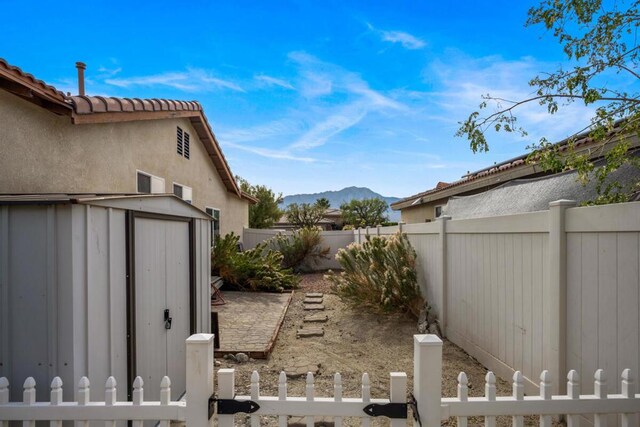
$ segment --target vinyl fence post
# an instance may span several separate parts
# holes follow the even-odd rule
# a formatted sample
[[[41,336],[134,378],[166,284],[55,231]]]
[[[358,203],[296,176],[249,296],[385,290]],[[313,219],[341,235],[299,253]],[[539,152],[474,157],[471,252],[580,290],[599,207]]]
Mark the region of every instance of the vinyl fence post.
[[[439,427],[441,424],[441,392],[442,370],[442,341],[437,335],[414,335],[414,396],[416,401],[422,427]],[[420,426],[419,421],[414,421],[414,427]]]
[[[376,227],[377,236],[380,236],[381,234],[381,227],[382,227],[379,223]]]
[[[214,391],[214,334],[194,334],[186,340],[187,351],[186,382],[186,425],[190,427],[204,427],[213,426],[213,419],[209,420],[208,413],[208,400]]]
[[[447,247],[447,221],[452,218],[448,216],[444,215],[437,218],[436,221],[439,225],[439,243],[440,261],[438,268],[440,273],[439,278],[440,292],[436,302],[437,306],[440,326],[443,337],[448,336],[446,331],[447,327],[448,282],[447,267],[448,262]]]
[[[549,239],[548,258],[549,265],[547,285],[548,288],[543,290],[545,298],[543,321],[543,365],[550,373],[553,380],[566,377],[567,307],[567,242],[565,222],[565,211],[569,208],[576,206],[576,202],[571,200],[559,200],[549,203]],[[554,394],[566,394],[566,383],[562,381],[554,381],[552,388]]]

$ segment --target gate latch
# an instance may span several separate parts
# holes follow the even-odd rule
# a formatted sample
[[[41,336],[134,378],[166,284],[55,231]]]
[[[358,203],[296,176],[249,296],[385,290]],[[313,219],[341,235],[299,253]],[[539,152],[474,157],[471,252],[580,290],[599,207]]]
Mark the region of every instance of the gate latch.
[[[393,419],[400,419],[407,418],[408,410],[407,403],[389,403],[385,404],[370,404],[366,406],[363,410],[367,415],[374,417],[384,416]]]
[[[230,415],[238,413],[248,413],[248,414],[256,412],[260,407],[256,402],[249,400],[221,399],[215,397],[213,394],[209,399],[209,419],[213,414],[217,403],[217,411],[218,415]]]

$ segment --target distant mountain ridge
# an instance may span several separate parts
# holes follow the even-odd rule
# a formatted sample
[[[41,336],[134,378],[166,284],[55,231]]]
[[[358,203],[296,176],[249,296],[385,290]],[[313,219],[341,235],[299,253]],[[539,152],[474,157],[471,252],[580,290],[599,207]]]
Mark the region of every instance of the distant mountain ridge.
[[[298,194],[285,196],[280,206],[283,208],[293,203],[301,204],[306,203],[313,204],[318,198],[324,198],[328,199],[332,208],[339,208],[342,203],[354,200],[359,200],[373,198],[380,198],[390,204],[402,199],[395,197],[386,197],[379,194],[366,187],[360,187],[350,186],[337,191],[327,191],[318,193],[306,194]],[[400,211],[393,211],[389,208],[387,212],[390,221],[400,221]]]

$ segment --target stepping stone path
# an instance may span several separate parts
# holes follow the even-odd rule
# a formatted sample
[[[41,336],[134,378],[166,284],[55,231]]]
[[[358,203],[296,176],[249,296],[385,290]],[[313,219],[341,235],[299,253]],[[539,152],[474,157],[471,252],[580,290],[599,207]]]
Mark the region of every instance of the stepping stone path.
[[[312,314],[305,316],[303,322],[306,323],[323,323],[328,321],[328,317],[326,314],[322,313],[318,313],[316,314]]]
[[[319,364],[313,364],[308,359],[303,358],[298,360],[291,365],[284,369],[285,373],[288,378],[297,378],[306,377],[307,373],[311,372],[314,376],[318,374],[320,366]]]
[[[323,293],[306,293],[303,303],[304,303],[304,311],[324,311],[325,308],[323,304]],[[307,327],[300,327],[297,331],[297,338],[302,338],[320,336],[324,336],[324,330],[322,327],[318,326],[307,325]],[[320,323],[328,321],[328,316],[323,313],[316,313],[305,316],[303,323]]]

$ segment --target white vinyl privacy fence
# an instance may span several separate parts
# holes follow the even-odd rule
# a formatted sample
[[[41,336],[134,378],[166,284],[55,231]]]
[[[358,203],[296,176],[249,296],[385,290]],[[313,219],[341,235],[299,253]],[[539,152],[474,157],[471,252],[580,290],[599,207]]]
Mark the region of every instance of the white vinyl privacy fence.
[[[503,378],[510,378],[520,370],[527,393],[539,393],[539,373],[545,368],[555,379],[574,368],[581,378],[590,378],[598,368],[619,374],[626,367],[637,373],[640,368],[640,202],[590,207],[576,207],[571,201],[556,201],[545,211],[497,217],[460,220],[441,218],[435,222],[363,229],[335,233],[352,234],[351,241],[346,235],[342,248],[352,241],[361,242],[369,235],[388,235],[403,229],[418,254],[417,264],[419,285],[438,316],[445,335]],[[553,393],[563,393],[567,390],[565,382],[555,382]],[[584,393],[594,393],[594,384],[584,382]],[[619,381],[610,385],[612,392],[621,393]],[[328,240],[334,253],[341,242]],[[245,236],[255,236],[254,230],[245,230]]]
[[[61,426],[63,421],[78,421],[85,426],[90,421],[105,421],[105,425],[112,426],[118,421],[130,420],[134,426],[141,427],[145,421],[160,421],[161,426],[169,426],[172,421],[185,422],[188,427],[208,427],[215,422],[222,427],[235,425],[237,414],[250,414],[251,426],[259,426],[270,417],[276,420],[281,427],[286,426],[290,416],[305,417],[307,426],[314,426],[314,417],[332,417],[336,426],[340,426],[346,416],[360,418],[363,425],[369,425],[372,417],[388,417],[392,427],[406,426],[408,416],[414,415],[414,426],[436,427],[450,417],[456,417],[458,426],[467,426],[468,416],[484,417],[484,426],[496,426],[496,416],[510,416],[514,426],[524,426],[524,415],[534,416],[540,426],[551,426],[553,416],[565,416],[569,426],[576,427],[584,415],[592,414],[596,426],[612,425],[618,421],[622,427],[637,426],[640,401],[634,376],[628,368],[623,371],[619,382],[614,377],[609,381],[601,368],[594,373],[593,393],[585,393],[578,374],[574,371],[569,372],[566,395],[552,395],[553,384],[564,380],[554,377],[547,371],[541,372],[539,394],[525,397],[523,376],[518,370],[513,377],[513,392],[511,396],[496,396],[495,376],[492,371],[486,374],[483,397],[468,397],[468,382],[465,373],[459,373],[457,397],[441,397],[442,369],[442,341],[434,335],[414,335],[413,393],[407,394],[407,374],[400,372],[390,374],[389,398],[371,398],[368,374],[363,375],[360,397],[344,397],[342,391],[342,380],[339,373],[334,374],[334,396],[316,396],[313,374],[307,375],[305,396],[288,396],[286,374],[279,375],[278,396],[261,395],[259,374],[254,371],[251,377],[250,396],[237,396],[235,389],[235,370],[221,368],[217,373],[217,386],[214,387],[214,370],[213,335],[199,334],[187,339],[187,390],[184,401],[171,401],[170,378],[164,377],[160,383],[160,401],[146,401],[144,395],[144,383],[140,377],[136,378],[131,402],[118,401],[114,377],[107,379],[104,400],[91,400],[91,384],[85,376],[79,380],[75,401],[62,401],[62,383],[58,377],[52,380],[49,402],[37,402],[35,398],[35,380],[29,376],[23,384],[23,398],[21,402],[8,402],[10,384],[5,377],[0,378],[0,427],[7,427],[9,421],[22,421],[25,427],[35,427],[35,421],[50,421],[51,426]],[[611,393],[611,384],[620,382],[620,393]]]

